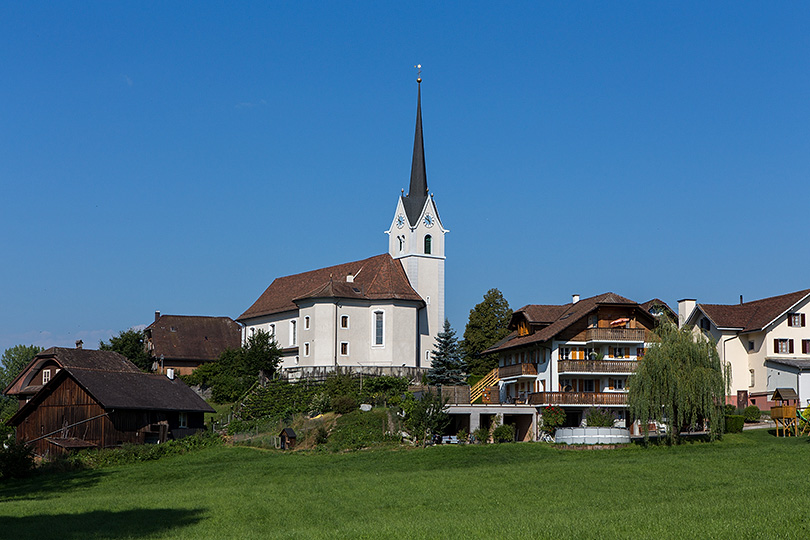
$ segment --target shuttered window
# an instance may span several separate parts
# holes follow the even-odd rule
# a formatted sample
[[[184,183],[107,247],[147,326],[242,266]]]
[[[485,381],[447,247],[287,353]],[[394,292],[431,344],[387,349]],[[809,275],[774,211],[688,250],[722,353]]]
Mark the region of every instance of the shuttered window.
[[[774,339],[774,352],[778,354],[791,354],[794,352],[793,339]]]

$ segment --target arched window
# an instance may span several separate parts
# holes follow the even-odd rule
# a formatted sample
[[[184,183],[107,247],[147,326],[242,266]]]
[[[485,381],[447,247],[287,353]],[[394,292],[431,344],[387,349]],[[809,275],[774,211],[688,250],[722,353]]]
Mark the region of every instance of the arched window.
[[[432,252],[432,238],[430,235],[426,235],[424,241],[424,253],[427,254],[431,254]]]
[[[402,236],[398,236],[399,246],[399,252],[402,252],[404,249],[404,237]]]

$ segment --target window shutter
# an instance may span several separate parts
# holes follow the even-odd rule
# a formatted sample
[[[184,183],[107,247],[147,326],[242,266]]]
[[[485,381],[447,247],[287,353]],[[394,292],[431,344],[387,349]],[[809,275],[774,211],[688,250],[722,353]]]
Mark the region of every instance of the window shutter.
[[[787,317],[787,323],[789,327],[793,326],[793,316],[790,312]]]
[[[809,340],[802,340],[802,354],[807,354],[808,352],[808,345],[810,342]]]
[[[614,348],[609,346],[608,351],[608,356],[612,358],[613,357],[614,357]]]
[[[801,326],[804,327],[805,327],[805,315],[803,312],[801,315]]]
[[[794,347],[793,343],[794,341],[795,340],[791,339],[789,340],[788,341],[789,347],[789,351],[787,351],[791,354],[794,353]]]
[[[779,352],[779,341],[778,339],[774,339],[774,352],[775,354]]]
[[[611,378],[609,378],[609,389],[612,390],[614,389],[614,380]]]

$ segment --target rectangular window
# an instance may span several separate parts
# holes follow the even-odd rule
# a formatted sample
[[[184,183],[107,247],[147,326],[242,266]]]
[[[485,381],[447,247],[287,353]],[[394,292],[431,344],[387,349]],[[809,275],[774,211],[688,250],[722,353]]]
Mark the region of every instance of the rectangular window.
[[[754,369],[749,369],[750,377],[750,382],[749,386],[751,387],[755,386],[755,373]]]
[[[637,358],[643,358],[645,354],[645,349],[644,347],[640,347],[636,349],[636,354]]]
[[[614,350],[614,357],[617,358],[624,358],[624,348],[622,347],[616,347]]]
[[[750,340],[748,342],[748,351],[754,351],[755,346],[755,342]]]
[[[291,322],[290,320],[290,345],[292,346],[296,346],[297,344],[297,322],[296,320],[292,320]]]
[[[341,342],[340,345],[340,355],[343,356],[348,356],[349,354],[349,343],[347,342]]]
[[[614,382],[614,389],[617,390],[624,390],[625,388],[625,379],[615,379]]]
[[[270,324],[269,327],[269,333],[271,337],[275,337],[275,333],[276,325],[274,324]]]
[[[794,352],[793,347],[793,339],[774,339],[774,352],[778,354],[791,354]]]
[[[384,346],[384,311],[374,311],[374,346]]]
[[[810,354],[810,340],[806,339],[802,341],[802,354]]]
[[[598,316],[594,314],[595,315],[590,315],[588,318],[588,326],[589,328],[593,328],[597,327],[598,321]]]
[[[188,413],[184,412],[180,412],[178,420],[179,428],[187,428],[188,426]]]
[[[793,313],[788,315],[787,322],[788,320],[788,326],[795,327],[805,327],[805,315],[798,313]]]
[[[309,342],[305,342],[304,345],[304,356],[307,357],[310,355],[310,344]]]
[[[340,324],[341,328],[346,329],[350,328],[349,327],[349,316],[347,315],[342,315],[340,319]]]
[[[573,389],[572,380],[567,378],[564,378],[560,380],[560,385],[561,391],[568,392],[572,391]]]
[[[42,373],[42,384],[47,384],[51,378],[51,370],[49,369],[45,369]]]
[[[305,316],[304,321],[304,328],[305,330],[309,330],[310,328],[310,318],[309,316]]]
[[[561,347],[559,350],[559,358],[562,360],[568,360],[570,357],[570,348],[566,347]]]
[[[595,381],[592,379],[586,379],[583,381],[584,385],[584,392],[595,392]]]

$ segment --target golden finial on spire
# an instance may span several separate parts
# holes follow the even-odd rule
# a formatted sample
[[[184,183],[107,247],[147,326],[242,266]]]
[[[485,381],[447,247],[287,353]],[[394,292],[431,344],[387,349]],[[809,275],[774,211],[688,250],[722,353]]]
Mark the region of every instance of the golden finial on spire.
[[[418,69],[418,72],[417,83],[421,83],[422,82],[421,75],[421,64],[417,64],[417,65],[413,66]]]

